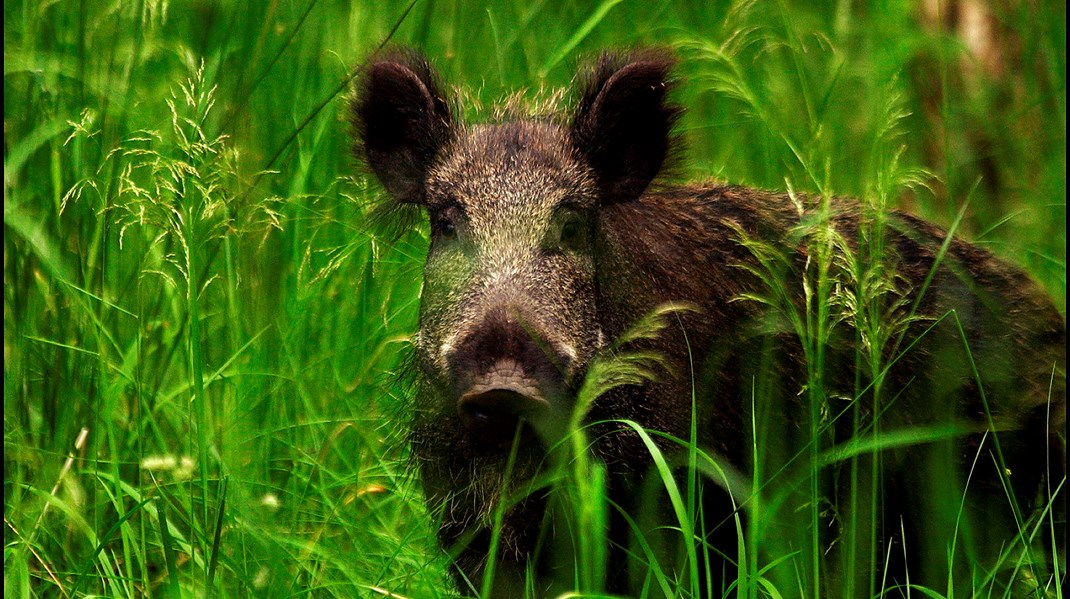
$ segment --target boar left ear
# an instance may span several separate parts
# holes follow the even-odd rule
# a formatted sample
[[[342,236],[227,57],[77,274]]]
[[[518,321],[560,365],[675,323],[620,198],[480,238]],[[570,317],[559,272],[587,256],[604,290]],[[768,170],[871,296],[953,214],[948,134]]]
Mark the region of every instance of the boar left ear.
[[[581,77],[584,81],[582,95],[571,125],[572,140],[586,158],[596,175],[604,204],[629,201],[639,197],[660,171],[670,147],[671,130],[682,109],[666,101],[672,85],[670,74],[675,61],[669,53],[657,49],[621,54],[603,53],[591,69]]]
[[[423,56],[412,50],[394,49],[370,64],[358,84],[357,91],[350,108],[357,139],[357,152],[371,168],[388,192],[399,202],[420,204],[426,201],[426,176],[437,157],[452,137],[454,125],[452,111],[433,68]]]

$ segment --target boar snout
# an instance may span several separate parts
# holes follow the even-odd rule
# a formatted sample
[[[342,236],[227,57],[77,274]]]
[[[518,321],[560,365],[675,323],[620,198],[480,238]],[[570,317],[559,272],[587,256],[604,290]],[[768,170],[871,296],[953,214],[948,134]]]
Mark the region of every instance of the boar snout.
[[[507,444],[511,441],[518,425],[523,421],[537,422],[546,417],[551,405],[521,373],[520,378],[501,375],[503,370],[516,372],[514,365],[504,362],[485,378],[487,382],[477,384],[459,398],[457,405],[458,412],[467,430],[479,441],[486,444],[500,446]]]
[[[565,420],[564,398],[568,396],[567,372],[574,354],[564,344],[552,342],[532,318],[525,318],[520,309],[514,306],[501,306],[488,311],[446,356],[455,385],[458,413],[467,430],[478,441],[488,445],[499,446],[510,443],[519,425],[524,422],[530,424],[544,441],[551,442],[560,436],[560,423]]]

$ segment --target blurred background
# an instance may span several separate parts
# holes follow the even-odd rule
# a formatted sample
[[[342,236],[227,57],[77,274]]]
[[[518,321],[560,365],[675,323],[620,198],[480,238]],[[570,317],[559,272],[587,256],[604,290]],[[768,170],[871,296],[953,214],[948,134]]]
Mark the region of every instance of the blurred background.
[[[604,47],[671,45],[680,56],[678,100],[688,111],[682,121],[681,177],[858,197],[879,207],[907,209],[1030,271],[1065,315],[1066,151],[1066,8],[1064,2],[991,0],[836,2],[655,1],[403,2],[318,0],[65,2],[5,1],[4,361],[5,597],[213,595],[450,596],[446,558],[436,544],[403,440],[407,389],[398,375],[415,329],[427,223],[400,232],[383,230],[366,219],[382,192],[353,159],[345,107],[351,77],[384,42],[425,51],[447,81],[461,88],[461,111],[475,120],[494,114],[499,98],[516,95],[537,109],[569,85],[578,64]]]

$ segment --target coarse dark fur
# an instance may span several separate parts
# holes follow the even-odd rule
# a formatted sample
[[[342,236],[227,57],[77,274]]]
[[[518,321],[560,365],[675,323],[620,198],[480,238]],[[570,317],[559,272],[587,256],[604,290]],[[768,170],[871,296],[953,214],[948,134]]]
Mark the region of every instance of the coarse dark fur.
[[[911,581],[946,587],[948,546],[956,534],[970,534],[980,565],[994,565],[999,551],[1019,530],[1013,516],[1032,517],[1043,483],[1065,478],[1065,323],[1045,294],[1022,271],[963,241],[945,242],[946,232],[902,213],[876,215],[850,200],[797,197],[717,183],[654,186],[672,146],[672,128],[681,110],[669,101],[673,57],[660,49],[604,54],[579,76],[576,109],[567,117],[465,125],[425,58],[399,49],[373,58],[350,106],[359,154],[396,202],[426,208],[432,227],[415,355],[417,379],[410,440],[443,545],[456,550],[457,581],[480,589],[496,505],[546,469],[548,449],[568,434],[566,424],[591,362],[611,352],[653,350],[669,367],[656,380],[614,388],[599,397],[585,417],[595,453],[609,471],[609,496],[622,511],[660,511],[643,502],[651,455],[624,419],[686,441],[695,418],[699,446],[737,473],[769,472],[771,486],[808,470],[808,447],[842,446],[853,436],[958,426],[950,434],[882,450],[880,462],[856,456],[824,464],[818,487],[831,509],[822,509],[825,542],[832,549],[848,522],[878,522],[875,539],[856,531],[858,546],[877,549],[822,580],[825,589],[864,588],[872,570],[882,570],[890,585]],[[504,514],[494,595],[516,596],[530,574],[537,595],[573,588],[567,534],[550,527],[545,489],[528,493]],[[806,312],[804,279],[811,277],[823,247],[838,294],[830,300],[829,337],[816,346],[799,336],[788,315]],[[721,588],[720,573],[735,571],[736,531],[726,485],[709,484],[703,500],[710,542],[728,557],[710,567],[713,588]],[[634,593],[646,575],[641,559],[628,559],[631,529],[619,512],[611,518],[609,537],[615,544],[606,589]],[[668,303],[692,308],[672,314],[661,336],[618,347],[614,342],[640,319]],[[864,300],[882,309],[890,334],[879,341],[863,330],[864,310],[851,300],[875,272],[886,285]],[[933,507],[957,502],[970,475],[966,523]],[[847,501],[849,472],[856,488],[876,488],[880,501]],[[810,520],[792,520],[795,507],[783,509],[785,528]],[[1011,508],[1002,482],[1009,480],[1018,512]],[[862,356],[875,354],[882,358],[876,372]],[[655,517],[645,530],[652,535],[666,522]],[[666,454],[680,448],[659,436]],[[1056,567],[1040,565],[1041,579]],[[881,345],[866,355],[866,343]]]

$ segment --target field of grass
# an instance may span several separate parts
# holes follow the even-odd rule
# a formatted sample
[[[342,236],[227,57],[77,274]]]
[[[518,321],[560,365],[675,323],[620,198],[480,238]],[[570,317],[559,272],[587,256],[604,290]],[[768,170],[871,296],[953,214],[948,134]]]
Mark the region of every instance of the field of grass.
[[[680,127],[687,144],[679,167],[685,177],[859,197],[876,207],[900,207],[949,228],[1029,271],[1066,315],[1066,8],[1063,2],[990,2],[990,29],[970,38],[958,11],[977,2],[925,3],[961,18],[929,13],[913,2],[555,1],[484,3],[308,0],[68,2],[5,1],[4,366],[4,592],[10,597],[359,596],[439,597],[455,594],[403,442],[407,389],[396,376],[415,332],[427,223],[395,235],[366,218],[383,192],[353,159],[344,100],[355,68],[383,42],[413,46],[427,53],[450,82],[465,86],[464,108],[474,119],[493,110],[493,100],[518,90],[533,98],[570,83],[578,58],[604,47],[669,44],[681,55],[678,101],[689,109]],[[778,588],[753,582],[730,592],[750,596],[814,596],[814,588]]]

